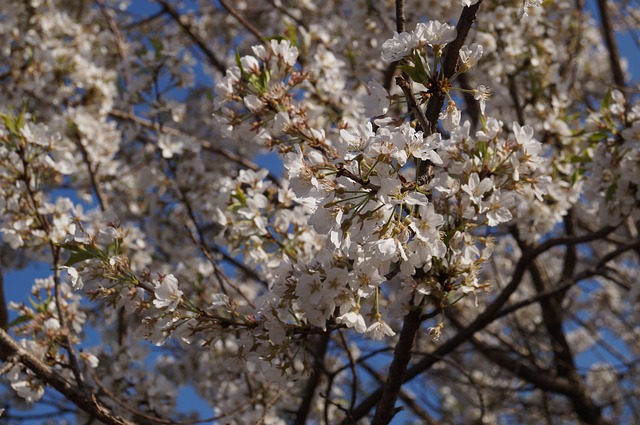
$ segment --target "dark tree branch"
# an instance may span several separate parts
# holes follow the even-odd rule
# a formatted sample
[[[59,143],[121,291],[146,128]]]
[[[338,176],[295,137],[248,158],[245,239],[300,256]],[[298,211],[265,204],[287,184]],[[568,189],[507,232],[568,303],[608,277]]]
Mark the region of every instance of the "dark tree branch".
[[[431,355],[427,354],[424,358],[406,371],[403,382],[408,382],[423,373],[441,359],[469,340],[474,334],[491,323],[499,316],[499,312],[519,286],[527,268],[539,255],[551,248],[559,245],[584,243],[602,238],[614,231],[616,227],[608,226],[591,233],[579,236],[551,238],[534,248],[530,248],[524,251],[513,272],[511,281],[496,298],[475,320],[435,350]],[[379,387],[368,396],[354,409],[350,418],[342,422],[342,425],[347,425],[353,420],[357,421],[366,415],[377,403],[383,393],[383,389]]]
[[[566,377],[575,371],[575,364],[573,355],[563,330],[563,320],[560,311],[561,307],[555,297],[542,297],[539,301],[543,321],[548,335],[550,339],[551,346],[554,356],[554,363],[556,372],[558,376]],[[544,293],[548,283],[544,278],[537,264],[535,262],[531,265],[529,270],[537,293],[540,294]]]
[[[71,341],[69,327],[67,323],[67,317],[63,308],[63,304],[62,295],[60,289],[61,282],[60,279],[60,248],[51,244],[51,249],[53,257],[53,262],[54,274],[53,278],[54,282],[54,296],[58,318],[62,331],[62,346],[66,349],[69,360],[69,366],[74,375],[79,388],[83,390],[84,384],[84,379]]]
[[[77,387],[72,385],[57,372],[20,346],[17,342],[12,339],[6,331],[0,328],[0,355],[3,361],[13,358],[21,363],[37,375],[39,379],[56,389],[65,397],[85,412],[106,424],[113,425],[134,425],[129,420],[113,414],[110,409],[99,401],[94,393],[81,390]]]
[[[399,397],[402,401],[404,403],[427,425],[436,425],[437,423],[418,401],[411,395],[407,394],[404,390],[399,393]],[[381,384],[385,383],[384,382],[384,377],[372,367],[365,362],[360,362],[359,365],[367,371],[377,381]]]
[[[528,365],[526,360],[511,351],[504,351],[483,342],[475,335],[470,341],[488,360],[538,388],[543,391],[550,391],[564,395],[571,400],[576,413],[585,424],[594,425],[610,425],[610,423],[602,417],[602,409],[588,395],[585,387],[581,379],[575,370],[565,376],[553,376],[549,371]],[[446,317],[459,329],[463,329],[464,325],[458,321],[454,314],[448,313]]]
[[[576,269],[577,263],[577,250],[575,245],[567,245],[563,264],[563,268],[560,280],[570,279],[573,275]],[[564,219],[565,234],[569,236],[575,235],[575,215],[573,209],[570,209]],[[557,298],[559,303],[562,303],[564,296],[566,292],[560,292]]]
[[[518,122],[521,126],[525,124],[525,120],[524,116],[523,105],[521,104],[516,83],[514,75],[508,74],[508,83],[509,93],[511,97],[516,114]]]
[[[476,18],[476,14],[482,2],[482,0],[475,4],[469,7],[465,6],[458,21],[456,28],[457,32],[457,36],[455,40],[448,44],[444,54],[443,69],[443,75],[438,77],[439,80],[449,80],[454,74],[456,70],[459,53],[465,41],[471,27]],[[425,130],[425,134],[430,134],[437,131],[437,126],[439,115],[444,103],[446,92],[435,86],[435,91],[429,101],[427,108],[426,117],[430,124],[430,128]]]
[[[429,130],[430,126],[427,122],[423,112],[419,107],[412,91],[410,83],[404,75],[396,77],[396,83],[402,90],[404,94],[407,101],[409,110],[412,115],[416,117],[421,128],[426,135]]]
[[[546,297],[542,297],[539,302],[541,309],[543,322],[550,339],[551,346],[554,354],[554,362],[558,376],[567,377],[575,368],[574,360],[568,343],[565,337],[563,329],[563,321],[560,312],[560,306],[556,298]],[[535,261],[529,266],[529,271],[535,288],[538,295],[544,293],[549,282],[547,282]],[[520,239],[514,234],[521,248],[525,247]]]
[[[387,379],[373,419],[371,425],[385,425],[390,423],[397,411],[394,406],[404,381],[404,374],[411,358],[411,352],[417,334],[421,324],[420,318],[421,314],[421,309],[413,309],[405,316],[403,325],[398,342],[394,351],[393,359],[389,368]]]
[[[5,296],[4,285],[4,277],[3,272],[0,268],[0,329],[7,330],[8,322],[9,317],[7,307]]]
[[[555,377],[547,370],[541,369],[533,365],[529,365],[528,362],[516,353],[498,348],[484,342],[476,336],[469,339],[473,346],[479,350],[485,358],[523,380],[532,384],[537,388],[543,391],[549,391],[557,393],[568,394],[574,390],[573,385],[567,377]],[[447,314],[448,319],[460,330],[465,326],[456,318],[454,314]]]
[[[598,10],[601,17],[600,21],[604,39],[609,55],[609,59],[614,82],[620,89],[624,89],[626,85],[624,74],[621,67],[620,62],[619,50],[615,38],[615,33],[607,7],[607,0],[597,0]]]
[[[304,425],[310,412],[312,402],[317,388],[320,382],[321,373],[324,368],[324,360],[329,344],[330,336],[330,332],[327,332],[319,336],[319,340],[315,350],[313,351],[314,363],[312,373],[307,382],[303,392],[302,400],[297,410],[296,418],[293,424],[296,425]]]
[[[406,21],[405,14],[405,0],[395,0],[396,25],[396,29],[398,33],[405,32]]]
[[[465,102],[465,109],[471,121],[474,128],[478,125],[480,117],[480,109],[477,101],[474,97],[469,91],[474,88],[470,85],[468,77],[466,73],[462,73],[457,77],[460,87],[466,91],[462,91],[463,98]]]
[[[391,91],[391,87],[398,65],[399,62],[396,61],[389,64],[384,73],[383,78],[383,86],[387,91]]]
[[[250,32],[264,45],[269,46],[269,42],[262,32],[259,30],[249,21],[241,14],[229,4],[228,0],[220,0],[220,2],[225,9],[233,16]]]

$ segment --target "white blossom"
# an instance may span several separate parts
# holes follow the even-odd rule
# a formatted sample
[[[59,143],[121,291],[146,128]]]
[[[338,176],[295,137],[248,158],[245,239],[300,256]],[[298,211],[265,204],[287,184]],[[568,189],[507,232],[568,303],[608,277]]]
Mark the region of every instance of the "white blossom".
[[[393,38],[385,41],[382,45],[382,51],[381,55],[383,60],[387,62],[393,62],[398,61],[409,55],[414,45],[414,40],[412,35],[406,32],[399,33],[395,32]]]
[[[387,336],[391,337],[395,336],[395,333],[388,324],[380,320],[377,320],[368,327],[366,331],[371,338],[375,340],[381,340]]]
[[[178,289],[178,281],[173,274],[169,274],[160,278],[155,283],[154,295],[155,297],[153,303],[156,308],[162,309],[166,309],[169,311],[174,311],[180,302],[183,292]]]
[[[365,113],[369,116],[377,116],[386,114],[390,106],[389,95],[386,89],[379,83],[375,80],[371,80],[368,84],[368,88],[370,93],[363,101],[365,105],[366,111]]]

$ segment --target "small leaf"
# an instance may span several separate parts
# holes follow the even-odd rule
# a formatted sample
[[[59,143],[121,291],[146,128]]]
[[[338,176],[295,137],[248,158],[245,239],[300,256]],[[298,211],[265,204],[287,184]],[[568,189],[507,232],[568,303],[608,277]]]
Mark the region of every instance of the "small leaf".
[[[16,131],[15,124],[11,116],[7,114],[1,114],[0,117],[3,119],[5,127],[9,130],[9,132],[15,135],[17,134]]]
[[[415,67],[421,77],[424,81],[418,81],[425,85],[426,82],[427,84],[430,76],[429,73],[425,68],[421,58],[417,51],[415,51],[413,57],[413,61],[415,65]]]
[[[72,252],[69,258],[65,263],[64,265],[68,267],[76,264],[96,257],[94,253],[84,250],[86,251],[78,251]]]
[[[9,323],[8,323],[7,327],[9,328],[15,326],[31,321],[34,318],[28,315],[24,315],[18,317]]]
[[[616,195],[618,185],[617,181],[616,181],[609,186],[606,191],[605,198],[607,202],[613,200],[615,193]]]
[[[236,66],[238,66],[243,74],[244,74],[243,68],[241,64],[240,56],[239,51],[240,50],[236,49],[235,56],[235,60]]]
[[[608,111],[610,104],[612,96],[611,95],[611,91],[610,87],[607,91],[607,92],[601,102],[601,111]]]
[[[586,171],[579,169],[573,172],[571,176],[571,186],[575,185],[580,179],[584,173]]]
[[[293,46],[298,46],[297,28],[296,27],[292,22],[288,22],[286,25],[286,31],[287,37],[291,42]]]

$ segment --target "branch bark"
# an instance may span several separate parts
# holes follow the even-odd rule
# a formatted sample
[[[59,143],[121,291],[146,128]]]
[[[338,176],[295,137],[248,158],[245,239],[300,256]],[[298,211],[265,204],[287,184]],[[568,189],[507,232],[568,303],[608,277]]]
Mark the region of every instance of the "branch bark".
[[[175,8],[171,3],[166,0],[156,0],[163,8],[185,32],[190,39],[194,42],[207,58],[209,62],[223,74],[226,74],[226,67],[217,57],[207,44],[207,42],[198,34],[194,30],[191,25]]]
[[[527,268],[538,256],[552,247],[559,245],[584,243],[602,238],[614,231],[616,227],[608,226],[588,234],[578,236],[551,238],[534,248],[530,248],[524,251],[514,270],[511,281],[488,307],[471,323],[435,350],[431,355],[427,355],[413,366],[406,371],[402,382],[408,382],[426,371],[442,358],[452,352],[468,340],[476,333],[491,323],[499,316],[499,312],[519,286]],[[378,402],[383,394],[383,388],[379,387],[363,400],[353,411],[350,417],[341,422],[342,425],[347,425],[364,417]]]
[[[4,330],[0,328],[0,356],[3,361],[7,361],[11,358],[21,363],[37,375],[39,379],[51,386],[85,412],[106,424],[113,425],[134,425],[133,422],[112,413],[109,408],[99,401],[94,393],[86,390],[81,390],[64,379],[61,375],[32,354],[23,348]]]
[[[314,355],[314,365],[312,373],[306,384],[302,400],[298,409],[294,425],[304,425],[306,422],[316,390],[319,384],[325,356],[329,345],[330,335],[331,335],[329,331],[324,334],[320,335],[320,340],[313,355]]]
[[[269,46],[269,42],[262,32],[259,30],[250,22],[229,4],[228,0],[220,0],[220,2],[225,9],[233,16],[265,46]]]
[[[615,33],[607,7],[607,0],[597,0],[597,5],[601,19],[600,20],[603,36],[607,47],[611,69],[613,75],[613,79],[618,88],[623,89],[626,87],[625,77],[620,64],[620,58],[619,51],[615,37]]]
[[[482,2],[482,0],[475,4],[469,7],[465,6],[458,21],[456,28],[457,32],[457,36],[455,40],[448,45],[445,51],[443,65],[443,75],[437,77],[441,80],[443,79],[448,80],[455,74],[460,49],[463,45],[471,27],[476,18],[476,14]],[[430,124],[430,128],[425,130],[425,134],[428,135],[437,131],[437,125],[440,112],[443,106],[446,93],[437,89],[429,101],[427,108],[426,117]]]
[[[404,374],[411,358],[411,353],[417,333],[420,328],[420,323],[421,309],[413,309],[405,317],[399,340],[394,351],[393,359],[388,372],[387,380],[383,388],[382,395],[379,402],[373,419],[371,425],[385,425],[390,423],[398,410],[394,408],[395,403],[397,399],[404,380]]]
[[[4,276],[0,268],[0,329],[7,330],[8,321],[9,317],[8,312],[5,296],[4,285]]]

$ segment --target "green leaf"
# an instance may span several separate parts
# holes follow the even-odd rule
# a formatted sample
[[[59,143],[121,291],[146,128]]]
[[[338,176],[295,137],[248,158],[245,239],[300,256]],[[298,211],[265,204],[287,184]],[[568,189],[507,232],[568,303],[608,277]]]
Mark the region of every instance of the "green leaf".
[[[242,68],[242,62],[240,62],[240,52],[237,48],[236,51],[236,55],[235,59],[236,61],[236,65],[239,69],[240,67],[240,72],[244,74],[244,70]]]
[[[164,50],[164,46],[162,41],[160,38],[154,37],[149,39],[149,41],[151,45],[154,50],[155,56],[156,59],[161,57],[162,54]]]
[[[608,138],[610,134],[609,133],[605,131],[600,130],[594,132],[589,136],[589,140],[595,142],[600,142],[600,141],[608,139]]]
[[[611,90],[610,87],[607,91],[607,92],[601,102],[601,111],[608,111],[610,105],[611,99]]]
[[[262,92],[265,92],[267,88],[269,79],[269,73],[264,69],[263,69],[259,76],[259,81],[260,87]]]
[[[428,85],[424,83],[428,83],[430,76],[426,69],[425,68],[421,57],[417,51],[415,51],[413,55],[413,61],[415,65],[415,67],[421,77],[422,81],[417,81],[424,85]]]
[[[26,105],[25,103],[21,112],[16,121],[16,126],[18,130],[22,129],[24,126],[26,109]]]
[[[411,66],[409,63],[405,62],[400,65],[400,69],[406,73],[415,82],[421,83],[426,86],[429,84],[429,80],[430,76],[425,69],[420,55],[416,52],[411,58],[415,66]]]
[[[29,303],[33,309],[39,312],[43,312],[43,304],[38,303],[30,296],[28,297]]]
[[[573,172],[571,176],[571,186],[575,185],[580,179],[585,172],[586,171],[582,169],[578,169]]]
[[[298,46],[297,28],[296,27],[292,22],[288,22],[286,25],[286,30],[287,38],[291,41],[292,45],[297,46]]]
[[[613,183],[607,188],[605,196],[605,199],[607,202],[612,201],[617,191],[618,184],[616,180],[614,183]]]
[[[10,115],[6,114],[0,114],[0,116],[2,119],[6,128],[10,131],[9,132],[15,135],[17,134],[15,126],[13,119]]]
[[[85,250],[86,251],[78,251],[72,252],[69,258],[65,263],[64,265],[68,267],[76,264],[96,257],[97,256],[93,253]]]
[[[34,318],[28,315],[24,315],[18,317],[9,323],[8,323],[7,327],[9,328],[15,326],[31,321]]]
[[[400,66],[400,69],[408,75],[414,81],[419,81],[420,75],[419,77],[419,72],[416,68],[416,67],[411,66],[408,64],[404,64]]]
[[[584,153],[580,155],[573,155],[569,157],[569,162],[575,164],[585,164],[591,161],[591,159],[587,153]]]
[[[79,262],[85,261],[89,259],[94,258],[104,259],[108,257],[108,255],[95,245],[89,244],[85,244],[73,242],[67,243],[57,245],[71,252],[70,258],[65,264],[66,266],[70,266]]]
[[[284,40],[287,39],[286,37],[278,35],[273,35],[275,36],[266,37],[266,39],[270,41],[271,40],[275,40],[279,42]]]

